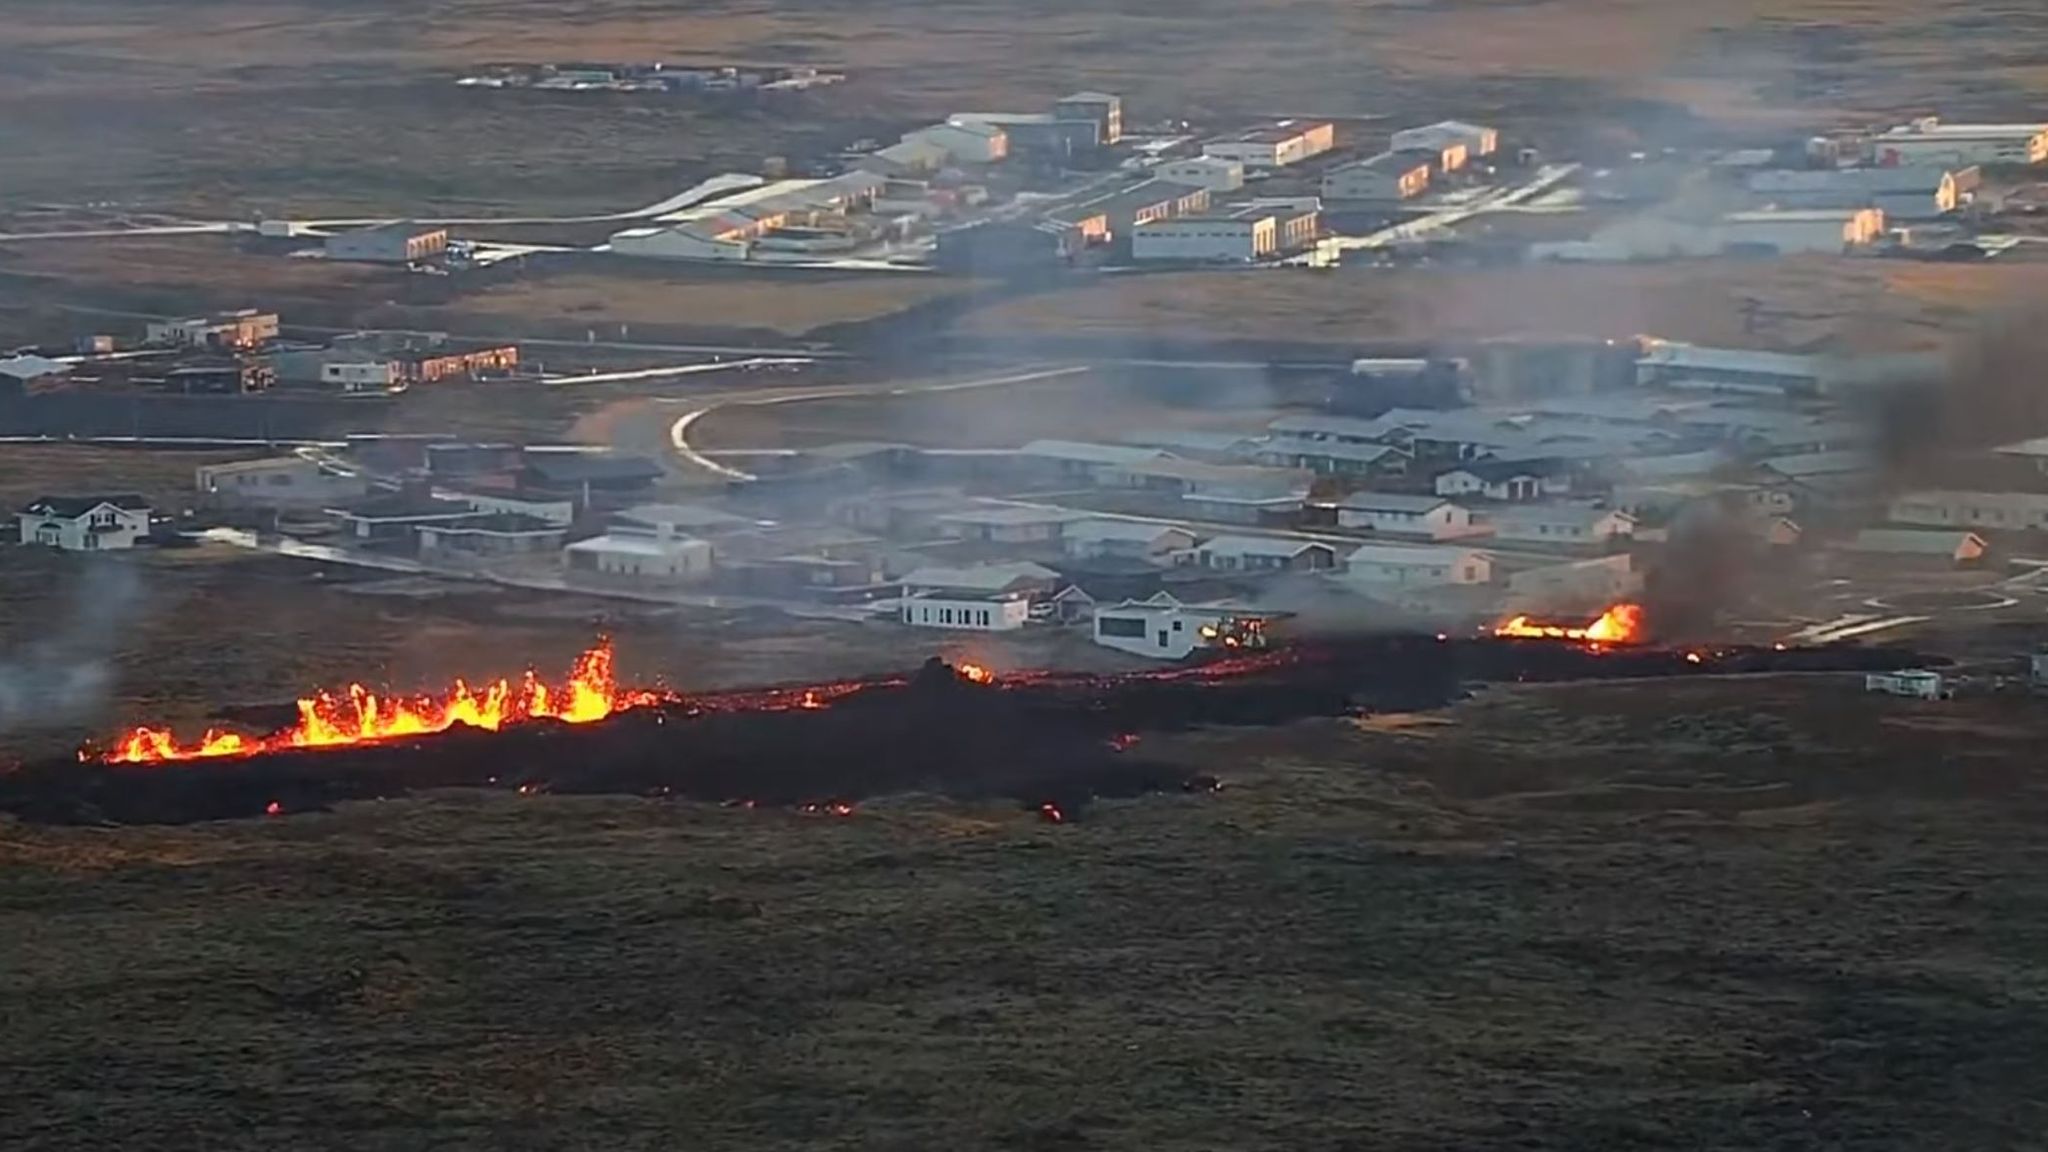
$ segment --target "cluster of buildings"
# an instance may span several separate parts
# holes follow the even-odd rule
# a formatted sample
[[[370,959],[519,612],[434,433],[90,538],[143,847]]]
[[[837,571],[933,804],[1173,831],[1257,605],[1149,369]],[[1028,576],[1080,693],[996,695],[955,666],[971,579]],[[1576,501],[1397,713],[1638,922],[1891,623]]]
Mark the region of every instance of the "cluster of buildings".
[[[1324,200],[1348,206],[1382,207],[1416,199],[1431,189],[1433,182],[1465,170],[1470,163],[1495,154],[1499,147],[1499,132],[1493,128],[1455,120],[1392,132],[1386,150],[1330,169],[1322,177],[1321,193]]]
[[[841,255],[891,237],[902,237],[923,226],[928,217],[943,211],[947,199],[966,195],[957,191],[936,197],[930,182],[869,171],[854,171],[823,179],[782,181],[754,192],[726,198],[701,217],[669,225],[639,226],[612,234],[608,249],[617,255],[699,261],[747,261],[806,260]]]
[[[655,63],[546,63],[535,65],[500,65],[458,78],[457,86],[475,88],[529,88],[542,91],[691,94],[769,94],[802,91],[844,82],[846,75],[804,66],[774,67],[716,65],[674,65]]]
[[[1710,256],[1928,252],[1970,240],[1960,224],[1980,195],[1987,169],[2029,166],[2048,161],[2048,123],[1951,124],[1931,116],[1878,132],[1814,138],[1798,154],[1768,150],[1732,154],[1715,165],[1711,179],[1648,211],[1602,226],[1588,240],[1536,243],[1529,252],[1536,259],[1616,261]]]
[[[113,336],[99,335],[81,339],[76,353],[61,358],[26,354],[0,360],[0,393],[37,393],[83,384],[136,386],[189,395],[233,395],[263,392],[277,386],[339,394],[396,392],[417,384],[505,377],[518,371],[520,350],[514,345],[455,343],[442,333],[347,333],[324,345],[283,339],[277,313],[253,309],[241,310],[147,323],[139,346],[120,352]]]

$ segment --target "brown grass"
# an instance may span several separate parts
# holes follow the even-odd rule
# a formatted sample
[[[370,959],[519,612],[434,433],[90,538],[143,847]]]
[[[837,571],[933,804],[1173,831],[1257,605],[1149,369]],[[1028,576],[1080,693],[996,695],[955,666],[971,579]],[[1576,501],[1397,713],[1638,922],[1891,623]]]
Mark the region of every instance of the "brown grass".
[[[927,301],[965,291],[973,285],[943,276],[878,274],[843,277],[803,274],[747,278],[740,276],[702,277],[679,271],[671,278],[649,269],[630,276],[610,277],[583,273],[497,284],[462,299],[451,311],[501,318],[602,324],[614,331],[619,324],[758,328],[798,336],[818,327],[876,319]]]
[[[1198,332],[1249,338],[1346,341],[1471,339],[1519,333],[1557,333],[1619,338],[1641,333],[1711,343],[1805,348],[1825,341],[1899,350],[1939,345],[1967,326],[1971,317],[2048,290],[2048,263],[1995,263],[1960,266],[1865,260],[1802,258],[1767,262],[1709,261],[1633,266],[1536,266],[1481,270],[1351,270],[1322,275],[1171,274],[1108,278],[1086,289],[1008,302],[975,314],[965,322],[974,330],[1119,333]],[[1754,332],[1744,323],[1747,300],[1761,303]]]
[[[0,892],[15,1122],[51,1149],[168,1145],[620,1148],[684,1140],[702,1148],[1512,1148],[1997,1147],[2024,1145],[2042,1123],[2040,799],[2028,789],[2029,738],[1994,732],[1962,741],[1881,729],[1878,718],[1910,707],[1835,686],[1699,683],[1499,693],[1457,709],[1425,739],[1328,723],[1140,746],[1224,773],[1222,793],[1102,806],[1083,822],[1051,828],[1023,812],[911,799],[875,804],[842,821],[641,801],[456,795],[211,827],[109,830],[0,827]],[[2020,701],[1943,705],[2024,727],[2038,741],[2041,715]]]

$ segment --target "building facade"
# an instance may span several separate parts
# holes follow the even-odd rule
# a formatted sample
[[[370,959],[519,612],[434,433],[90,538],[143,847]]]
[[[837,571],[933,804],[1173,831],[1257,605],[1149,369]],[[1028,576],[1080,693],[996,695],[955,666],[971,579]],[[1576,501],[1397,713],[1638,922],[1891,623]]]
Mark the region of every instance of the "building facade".
[[[1213,193],[1234,191],[1245,186],[1245,166],[1238,160],[1214,156],[1202,156],[1167,162],[1156,169],[1160,178],[1177,183],[1206,188]]]
[[[1279,248],[1278,226],[1271,215],[1222,216],[1200,215],[1144,222],[1132,232],[1132,255],[1135,260],[1216,263],[1250,263],[1276,254]]]
[[[1381,154],[1331,169],[1323,176],[1322,195],[1325,200],[1352,203],[1395,203],[1421,196],[1430,186],[1431,170],[1427,163],[1420,162],[1410,153],[1390,153]]]
[[[1026,598],[1005,596],[967,597],[934,593],[923,593],[903,596],[899,606],[899,618],[902,623],[913,626],[979,631],[1012,631],[1023,627],[1029,620],[1029,602]]]
[[[151,508],[140,496],[125,495],[76,497],[43,497],[24,507],[17,514],[20,543],[53,547],[67,551],[91,552],[130,549],[149,535]]]
[[[1346,556],[1344,578],[1357,584],[1388,588],[1489,584],[1492,578],[1492,556],[1484,551],[1464,548],[1373,544],[1360,547]]]
[[[1416,495],[1362,492],[1345,498],[1336,508],[1340,527],[1435,540],[1452,539],[1472,534],[1474,529],[1472,512],[1462,506],[1440,498]]]
[[[1239,161],[1247,170],[1273,170],[1293,165],[1330,151],[1335,147],[1335,127],[1329,122],[1287,120],[1203,145],[1203,155]]]
[[[438,257],[447,251],[449,238],[447,229],[420,225],[409,222],[395,222],[336,234],[327,238],[324,247],[327,257],[339,261],[402,264],[418,263]]]

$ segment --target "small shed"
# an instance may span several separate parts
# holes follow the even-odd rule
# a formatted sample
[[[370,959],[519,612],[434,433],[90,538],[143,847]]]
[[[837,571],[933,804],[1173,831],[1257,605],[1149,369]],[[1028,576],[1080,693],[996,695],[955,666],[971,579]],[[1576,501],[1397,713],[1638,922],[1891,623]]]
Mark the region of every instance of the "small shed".
[[[1932,700],[1944,698],[1952,694],[1945,685],[1943,677],[1937,672],[1925,670],[1901,670],[1897,671],[1865,674],[1865,690],[1869,692]]]

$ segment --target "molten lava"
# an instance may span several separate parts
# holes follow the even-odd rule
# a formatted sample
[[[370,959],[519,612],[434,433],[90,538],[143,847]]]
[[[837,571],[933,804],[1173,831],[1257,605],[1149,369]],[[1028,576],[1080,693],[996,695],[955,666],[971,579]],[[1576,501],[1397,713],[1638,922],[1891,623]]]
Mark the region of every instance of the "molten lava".
[[[600,720],[616,712],[669,699],[664,693],[621,689],[616,682],[610,642],[603,641],[577,657],[566,685],[551,687],[529,670],[517,685],[501,678],[477,691],[459,679],[443,695],[408,698],[379,697],[359,684],[351,684],[342,696],[325,693],[297,700],[298,722],[290,729],[257,738],[210,729],[194,743],[182,744],[167,730],[139,726],[122,737],[101,759],[111,763],[136,763],[247,755],[288,749],[337,747],[441,732],[460,725],[492,730],[542,717],[577,724]]]
[[[1559,640],[1597,645],[1637,643],[1643,638],[1643,610],[1639,604],[1623,603],[1612,606],[1591,622],[1580,626],[1553,624],[1535,620],[1525,615],[1518,615],[1495,627],[1493,634],[1500,637]]]
[[[970,682],[984,685],[993,683],[995,679],[994,673],[984,666],[972,663],[961,662],[954,666],[956,673],[962,678]]]

